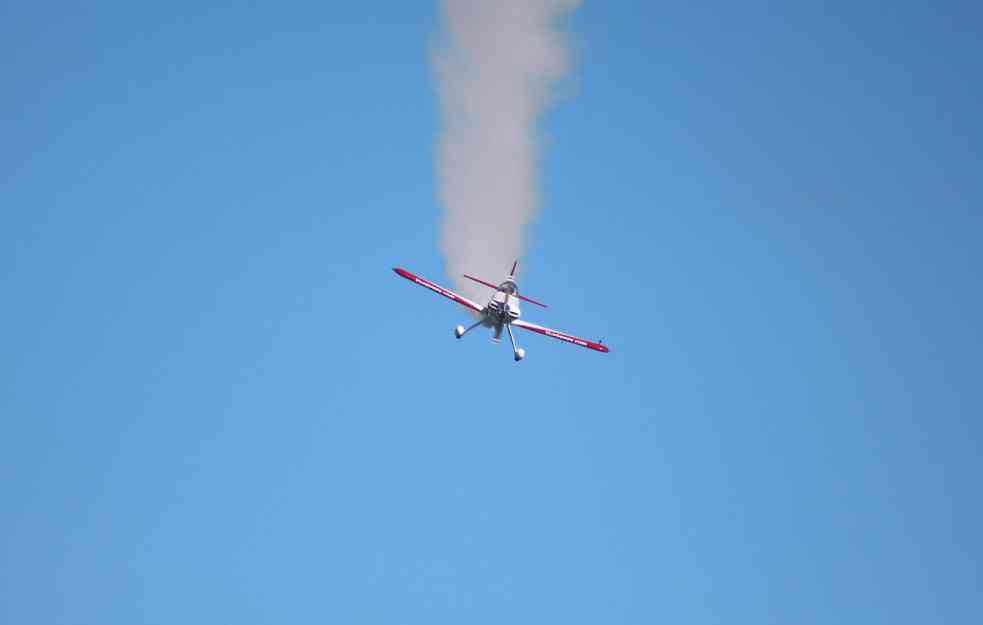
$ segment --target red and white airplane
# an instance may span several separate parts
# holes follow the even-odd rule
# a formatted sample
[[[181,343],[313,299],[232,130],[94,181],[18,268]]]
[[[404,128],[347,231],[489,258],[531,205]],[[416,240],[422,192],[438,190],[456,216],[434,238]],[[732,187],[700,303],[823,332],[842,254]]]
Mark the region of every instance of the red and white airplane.
[[[464,274],[466,278],[496,290],[490,300],[483,307],[472,301],[402,268],[393,268],[394,272],[404,278],[429,289],[456,302],[480,315],[479,320],[467,328],[459,324],[455,329],[455,336],[459,339],[475,327],[482,326],[494,329],[493,341],[499,342],[503,327],[507,330],[512,346],[515,360],[520,362],[525,356],[525,350],[517,347],[512,330],[513,326],[601,352],[609,352],[609,348],[599,341],[595,342],[520,320],[520,300],[546,308],[546,305],[520,294],[515,280],[516,260],[508,277],[497,286],[472,276]]]

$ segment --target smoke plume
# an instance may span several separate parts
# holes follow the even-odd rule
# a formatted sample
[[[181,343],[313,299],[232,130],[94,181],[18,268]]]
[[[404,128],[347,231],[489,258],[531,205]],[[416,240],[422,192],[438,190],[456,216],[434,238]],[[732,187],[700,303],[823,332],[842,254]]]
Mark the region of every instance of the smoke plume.
[[[556,82],[563,77],[569,66],[569,55],[557,22],[567,12],[575,8],[580,0],[442,0],[446,35],[434,59],[442,116],[442,132],[437,165],[440,197],[444,210],[440,243],[449,273],[462,293],[477,299],[488,291],[460,277],[464,272],[498,282],[523,250],[525,228],[537,210],[538,119],[551,100]]]

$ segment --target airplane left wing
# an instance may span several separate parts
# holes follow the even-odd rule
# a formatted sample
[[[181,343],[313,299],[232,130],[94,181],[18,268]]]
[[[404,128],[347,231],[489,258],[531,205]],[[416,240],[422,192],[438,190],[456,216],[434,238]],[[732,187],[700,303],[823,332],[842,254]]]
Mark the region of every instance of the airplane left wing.
[[[418,276],[404,269],[398,267],[393,269],[396,274],[410,281],[425,287],[466,307],[474,311],[479,313],[483,310],[481,306],[471,300],[457,294],[434,283]]]
[[[542,334],[546,336],[584,347],[606,353],[610,351],[606,345],[598,342],[594,342],[548,328],[520,320],[511,321],[511,325],[520,328]]]

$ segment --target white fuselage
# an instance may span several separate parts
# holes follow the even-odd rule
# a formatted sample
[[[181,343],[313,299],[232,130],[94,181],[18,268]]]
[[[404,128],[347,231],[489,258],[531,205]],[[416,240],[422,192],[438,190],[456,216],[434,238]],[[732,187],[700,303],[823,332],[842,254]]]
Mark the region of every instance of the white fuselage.
[[[494,318],[495,321],[507,323],[519,318],[521,314],[519,302],[519,298],[502,290],[498,290],[492,297],[486,307],[486,314]]]
[[[503,330],[521,316],[520,300],[517,294],[517,287],[511,279],[507,279],[498,288],[486,305],[483,311],[482,325],[494,329],[493,340],[498,341]]]

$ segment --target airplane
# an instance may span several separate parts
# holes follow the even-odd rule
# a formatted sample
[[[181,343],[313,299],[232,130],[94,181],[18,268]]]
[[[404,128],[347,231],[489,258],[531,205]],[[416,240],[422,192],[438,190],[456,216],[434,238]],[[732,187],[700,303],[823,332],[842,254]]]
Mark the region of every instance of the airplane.
[[[522,360],[526,354],[525,350],[517,346],[512,330],[513,326],[534,332],[575,345],[606,353],[611,350],[600,341],[594,342],[521,320],[519,300],[547,308],[547,306],[531,298],[519,294],[515,276],[518,263],[516,259],[508,277],[497,286],[468,274],[464,274],[465,278],[496,290],[484,307],[473,301],[399,267],[392,268],[396,274],[408,280],[431,290],[438,294],[450,299],[480,315],[478,321],[466,328],[462,325],[456,326],[454,333],[456,338],[460,339],[467,333],[480,325],[494,330],[492,341],[500,342],[503,328],[507,330],[512,345],[515,362]]]

